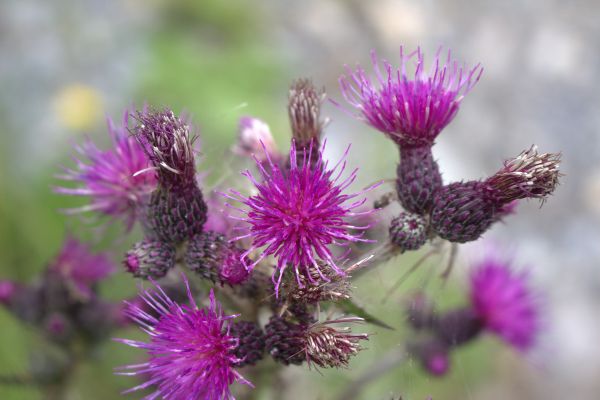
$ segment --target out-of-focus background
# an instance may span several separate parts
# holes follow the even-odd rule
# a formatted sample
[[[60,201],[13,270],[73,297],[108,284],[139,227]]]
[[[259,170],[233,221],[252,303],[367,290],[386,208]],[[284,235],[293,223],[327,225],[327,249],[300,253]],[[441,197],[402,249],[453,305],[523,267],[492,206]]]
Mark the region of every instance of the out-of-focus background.
[[[203,168],[213,177],[230,168],[220,160],[235,138],[238,117],[246,114],[267,120],[281,148],[286,148],[289,137],[286,108],[287,86],[292,79],[305,76],[326,87],[330,98],[342,99],[336,82],[345,64],[360,63],[368,69],[371,48],[394,63],[401,43],[410,49],[420,45],[429,56],[441,45],[451,48],[455,57],[472,65],[480,61],[485,69],[482,80],[464,101],[460,113],[440,137],[434,150],[446,181],[481,177],[494,172],[503,160],[536,143],[542,151],[563,151],[563,184],[541,209],[536,201],[520,205],[517,213],[485,236],[509,251],[518,264],[531,266],[533,278],[542,293],[546,323],[541,344],[526,358],[489,338],[454,353],[451,375],[440,380],[427,377],[411,359],[366,387],[360,398],[373,400],[402,395],[404,399],[532,399],[597,399],[600,392],[600,305],[600,92],[597,77],[600,67],[600,3],[593,0],[563,1],[361,0],[264,0],[121,0],[3,0],[0,6],[0,277],[29,281],[56,254],[67,231],[96,243],[97,247],[109,242],[116,261],[133,238],[120,243],[104,239],[79,218],[68,218],[56,210],[83,203],[51,192],[60,164],[70,164],[71,145],[89,137],[108,146],[104,116],[119,118],[123,109],[133,104],[169,105],[177,112],[187,110],[202,134]],[[405,337],[399,300],[381,304],[381,287],[386,288],[415,258],[401,257],[361,278],[355,295],[360,302],[399,330],[378,332],[348,371],[310,371],[305,367],[291,367],[286,376],[286,399],[330,399],[376,364],[385,354],[401,346]],[[394,176],[397,153],[384,136],[361,124],[328,103],[323,112],[333,118],[326,135],[336,149],[352,141],[351,163],[360,167],[360,184]],[[79,374],[69,396],[73,399],[118,399],[120,391],[133,385],[132,379],[112,376],[112,367],[134,361],[139,353],[109,342]],[[28,351],[36,349],[36,335],[0,309],[0,374],[25,370]],[[450,306],[464,301],[465,263],[461,263],[446,287],[436,281],[440,268],[434,265],[415,275],[412,285],[421,285],[441,303]],[[135,292],[134,281],[122,271],[102,287],[103,293],[116,299]],[[0,399],[38,399],[40,394],[33,388],[0,386]],[[461,261],[478,251],[476,245],[461,248]]]

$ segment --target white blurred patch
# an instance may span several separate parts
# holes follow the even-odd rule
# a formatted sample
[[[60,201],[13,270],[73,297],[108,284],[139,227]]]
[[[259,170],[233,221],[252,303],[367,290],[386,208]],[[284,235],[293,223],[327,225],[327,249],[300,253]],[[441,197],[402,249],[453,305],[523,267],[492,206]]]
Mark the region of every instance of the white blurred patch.
[[[583,44],[582,41],[575,32],[569,29],[551,24],[547,24],[539,29],[534,35],[530,43],[528,64],[530,69],[536,74],[549,78],[554,78],[558,77],[572,81],[583,78],[582,73]]]

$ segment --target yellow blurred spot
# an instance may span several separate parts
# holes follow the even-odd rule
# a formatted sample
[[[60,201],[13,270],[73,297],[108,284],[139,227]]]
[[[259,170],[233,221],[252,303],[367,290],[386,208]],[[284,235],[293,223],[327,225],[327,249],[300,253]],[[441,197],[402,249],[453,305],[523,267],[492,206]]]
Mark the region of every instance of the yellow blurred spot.
[[[102,115],[101,110],[102,110],[100,93],[93,88],[82,84],[71,84],[64,87],[55,97],[55,108],[58,119],[63,125],[70,129],[80,131],[89,130],[99,121]]]

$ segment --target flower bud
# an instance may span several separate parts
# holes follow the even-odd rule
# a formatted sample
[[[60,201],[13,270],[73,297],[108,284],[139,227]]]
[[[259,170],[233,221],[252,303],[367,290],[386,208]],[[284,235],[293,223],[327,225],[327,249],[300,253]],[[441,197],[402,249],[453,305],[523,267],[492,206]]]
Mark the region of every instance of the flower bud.
[[[67,341],[74,332],[72,324],[69,320],[66,315],[56,312],[48,316],[43,323],[43,330],[46,336],[51,340],[57,342],[63,342]]]
[[[296,146],[299,151],[306,148],[314,141],[318,148],[319,138],[323,129],[327,122],[320,119],[321,107],[325,97],[325,93],[324,89],[317,89],[309,79],[300,79],[293,82],[290,88],[288,99],[288,112],[293,136]]]
[[[458,182],[442,187],[434,197],[434,204],[430,221],[432,227],[439,236],[452,242],[463,243],[476,240],[496,221],[496,215],[497,207],[485,197],[485,183],[478,181],[469,181],[467,182]]]
[[[397,217],[393,219],[390,224],[389,231],[390,241],[403,252],[410,250],[416,250],[422,247],[427,242],[427,223],[425,219],[419,215],[406,212],[403,212]]]
[[[185,261],[189,269],[195,272],[201,276],[214,282],[218,281],[232,285],[237,285],[249,279],[250,273],[243,264],[241,260],[242,250],[237,248],[234,244],[228,242],[224,236],[215,232],[204,232],[196,236],[188,243],[188,247],[185,256]]]
[[[9,305],[11,300],[19,289],[19,285],[15,282],[7,280],[2,280],[0,283],[0,303],[6,306]]]
[[[169,270],[175,265],[175,249],[172,244],[163,242],[159,240],[145,239],[142,241],[134,244],[133,248],[126,253],[125,257],[124,264],[128,272],[132,273],[136,277],[147,279],[148,278],[158,279],[166,275]]]
[[[285,365],[293,364],[298,365],[302,364],[306,359],[305,351],[305,337],[307,325],[294,323],[277,316],[272,316],[265,328],[266,350],[272,357],[276,361]]]
[[[477,337],[482,332],[483,326],[483,322],[471,308],[465,308],[446,312],[435,319],[434,329],[435,333],[440,340],[448,346],[458,346],[466,343]]]
[[[269,126],[260,119],[246,116],[240,118],[238,129],[238,137],[235,145],[232,150],[235,154],[250,157],[254,156],[261,162],[266,161],[268,156],[275,160],[279,160],[281,156],[278,152],[276,144],[272,136]]]
[[[448,372],[450,366],[450,362],[448,349],[446,346],[435,339],[428,339],[430,340],[409,344],[408,351],[421,362],[421,364],[425,370],[431,375],[436,377],[440,377],[444,375]]]
[[[255,323],[246,321],[241,321],[232,324],[230,330],[229,334],[238,339],[238,344],[233,353],[240,360],[236,365],[237,367],[241,367],[249,365],[254,365],[263,358],[263,355],[265,347],[265,339],[263,331]]]

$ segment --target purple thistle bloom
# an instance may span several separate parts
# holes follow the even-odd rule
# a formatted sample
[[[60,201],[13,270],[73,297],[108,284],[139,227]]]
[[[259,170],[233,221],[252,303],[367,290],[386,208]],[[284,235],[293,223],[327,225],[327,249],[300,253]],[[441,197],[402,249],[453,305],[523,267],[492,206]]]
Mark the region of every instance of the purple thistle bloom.
[[[93,285],[110,275],[115,269],[115,267],[106,254],[102,253],[97,254],[93,254],[90,249],[86,244],[80,242],[76,239],[70,237],[66,239],[60,252],[54,261],[49,265],[49,271],[60,275],[75,290],[77,294],[87,299],[92,296],[92,289]]]
[[[8,280],[0,280],[0,304],[7,305],[9,304],[14,295],[20,287],[18,283]]]
[[[114,218],[125,217],[128,229],[132,227],[141,205],[156,186],[155,174],[151,173],[135,174],[149,167],[149,160],[139,143],[128,131],[130,111],[126,109],[124,113],[121,126],[116,126],[110,118],[107,119],[108,131],[112,141],[112,148],[108,150],[100,150],[89,138],[83,145],[74,147],[82,158],[74,158],[76,165],[75,169],[64,168],[65,173],[57,177],[63,180],[76,182],[80,184],[78,188],[56,187],[55,192],[68,195],[87,196],[91,199],[90,204],[66,211],[70,213],[96,211]]]
[[[156,290],[150,289],[140,291],[140,298],[155,314],[148,313],[139,304],[131,304],[126,311],[129,317],[139,325],[143,331],[150,336],[150,342],[122,339],[115,340],[128,345],[146,350],[149,356],[148,362],[120,367],[118,374],[134,376],[140,375],[149,377],[147,381],[126,391],[125,394],[155,386],[155,392],[143,398],[150,400],[160,398],[167,400],[182,400],[199,399],[214,400],[233,399],[229,386],[235,381],[252,386],[233,367],[242,361],[234,355],[239,340],[230,334],[230,322],[236,315],[224,315],[220,304],[216,301],[212,289],[209,296],[210,304],[207,308],[199,308],[192,296],[188,281],[184,275],[190,305],[178,305],[155,283]]]
[[[460,103],[464,97],[478,81],[483,70],[479,64],[469,70],[452,59],[449,50],[445,61],[441,56],[441,47],[436,54],[434,62],[429,73],[425,71],[423,54],[419,48],[406,56],[404,52],[404,48],[400,46],[400,68],[394,69],[391,64],[383,60],[384,73],[382,73],[375,51],[370,52],[377,82],[373,82],[359,65],[354,72],[346,66],[347,76],[343,75],[339,80],[342,93],[347,102],[359,111],[357,117],[387,135],[395,142],[400,145],[412,146],[431,145],[442,129],[452,121],[458,111]],[[407,71],[407,65],[416,55],[416,68],[412,79]]]
[[[265,169],[265,165],[256,160],[262,179],[256,179],[249,170],[243,173],[256,187],[258,193],[252,196],[246,197],[234,190],[230,190],[231,195],[224,195],[231,199],[243,203],[248,209],[237,209],[246,215],[237,219],[247,222],[248,226],[240,227],[245,233],[231,240],[252,237],[252,245],[242,256],[242,261],[246,263],[245,256],[263,247],[261,254],[247,268],[251,269],[267,256],[272,255],[277,259],[277,265],[272,277],[277,293],[285,270],[290,266],[294,269],[299,285],[301,285],[300,273],[310,278],[309,268],[314,267],[325,281],[329,280],[321,271],[318,259],[330,265],[337,274],[343,275],[344,271],[338,267],[328,246],[331,244],[346,245],[350,242],[369,241],[360,237],[363,233],[353,234],[349,233],[349,229],[363,231],[370,226],[352,226],[344,220],[348,217],[368,214],[372,211],[362,212],[352,211],[365,203],[366,199],[356,200],[349,204],[346,203],[378,185],[379,183],[358,193],[342,194],[355,181],[357,169],[353,170],[347,178],[339,182],[346,165],[345,159],[350,147],[334,168],[330,169],[321,157],[322,151],[309,151],[302,159],[302,165],[297,164],[295,141],[290,151],[290,170],[283,170],[268,157],[270,172]],[[311,157],[317,157],[317,163],[311,162]]]
[[[534,344],[539,328],[539,321],[538,308],[533,294],[529,286],[528,277],[525,273],[518,274],[511,270],[507,264],[495,258],[489,257],[481,263],[471,274],[471,296],[472,306],[486,329],[495,333],[519,350],[524,351],[528,349]]]

